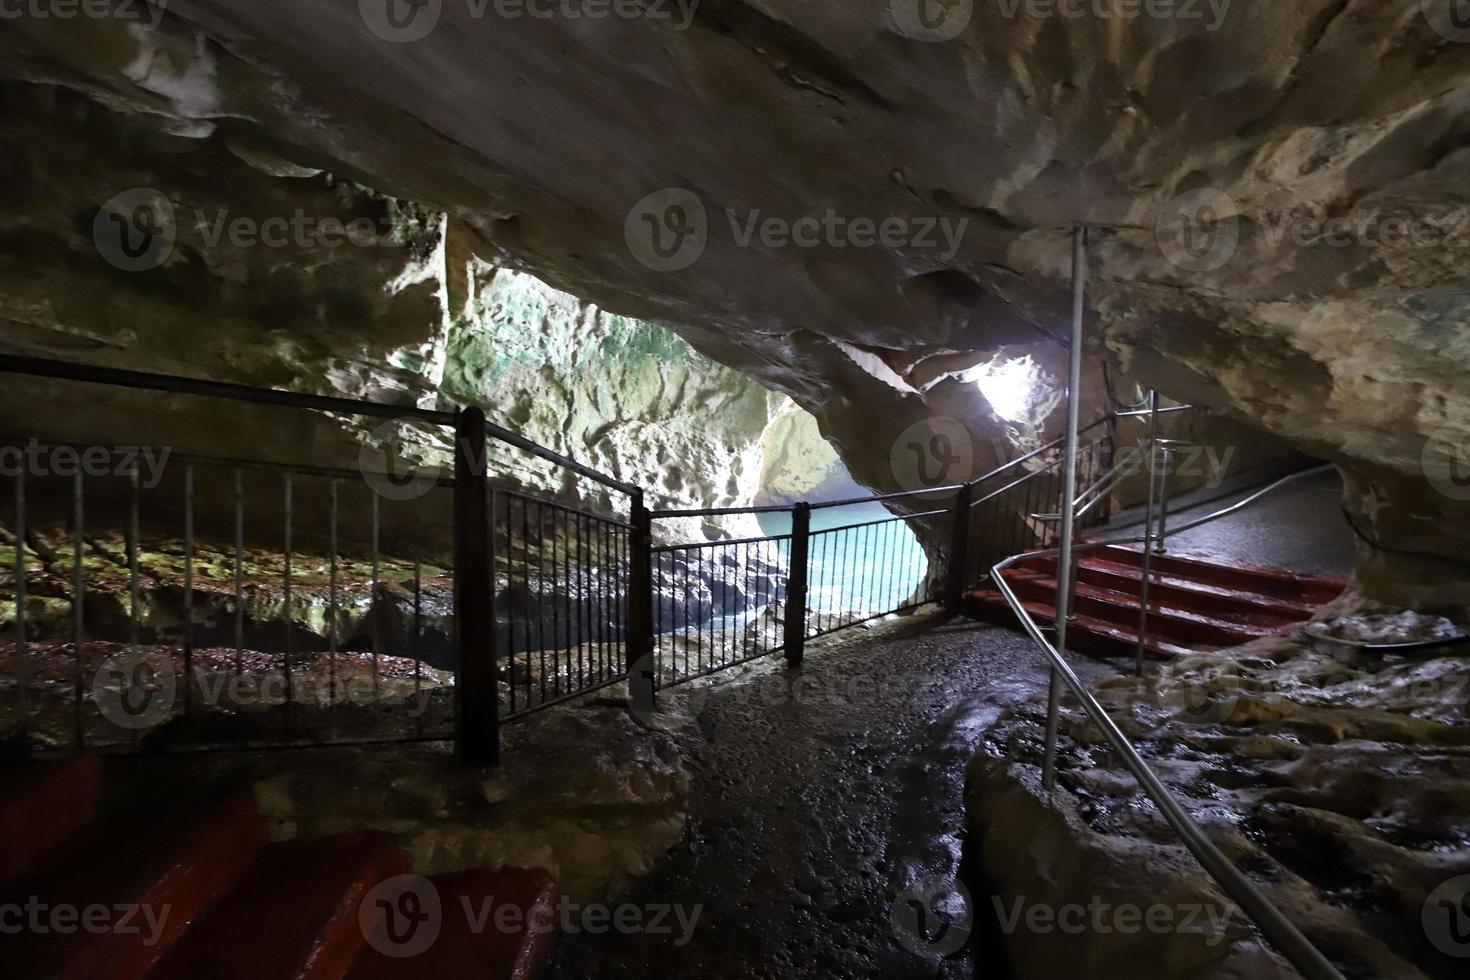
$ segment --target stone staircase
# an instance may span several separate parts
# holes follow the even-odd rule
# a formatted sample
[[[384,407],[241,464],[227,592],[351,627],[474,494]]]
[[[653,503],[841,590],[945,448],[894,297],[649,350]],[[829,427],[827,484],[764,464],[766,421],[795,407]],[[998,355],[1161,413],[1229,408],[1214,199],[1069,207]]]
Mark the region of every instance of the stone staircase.
[[[529,978],[538,974],[554,937],[557,885],[540,870],[474,871],[405,880],[416,884],[413,892],[396,891],[393,879],[407,871],[406,860],[390,835],[374,832],[347,833],[311,840],[268,842],[252,796],[232,796],[202,807],[177,808],[125,823],[98,820],[99,760],[85,756],[64,762],[24,764],[0,771],[0,973],[9,980],[394,980],[413,977]],[[414,944],[404,929],[432,928],[431,942]],[[514,915],[478,913],[515,905]],[[437,913],[420,900],[432,890]]]
[[[1347,585],[1344,579],[1304,576],[1276,568],[1224,564],[1195,557],[1155,553],[1151,565],[1149,634],[1145,650],[1154,657],[1165,658],[1233,646],[1264,636],[1282,634],[1310,618],[1317,607],[1337,597]],[[1137,644],[1143,572],[1141,547],[1111,546],[1079,554],[1074,618],[1068,627],[1068,649],[1102,657],[1133,655]],[[1005,572],[1007,581],[1039,625],[1054,625],[1057,559],[1049,558],[1025,561]],[[966,595],[966,613],[997,625],[1017,626],[1017,618],[998,591],[977,588]]]

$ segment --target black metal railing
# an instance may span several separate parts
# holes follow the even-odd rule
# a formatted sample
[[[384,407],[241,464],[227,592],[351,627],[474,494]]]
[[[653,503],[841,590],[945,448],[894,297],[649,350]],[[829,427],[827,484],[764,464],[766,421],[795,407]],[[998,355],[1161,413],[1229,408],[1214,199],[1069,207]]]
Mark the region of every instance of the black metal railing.
[[[445,452],[444,465],[395,472],[179,453],[147,480],[137,464],[106,476],[45,477],[20,470],[11,482],[13,542],[0,541],[0,594],[14,593],[14,611],[0,646],[0,723],[16,751],[177,750],[452,738],[469,764],[498,762],[501,724],[625,681],[631,703],[652,710],[657,690],[775,653],[800,664],[807,640],[936,601],[953,609],[996,559],[1049,543],[1061,490],[1059,446],[1044,446],[969,484],[790,507],[648,511],[641,490],[487,422],[479,408],[441,411],[0,355],[0,370],[63,382],[237,402],[340,420],[358,416],[429,428]],[[538,456],[596,491],[551,500],[509,483],[517,464],[490,465],[495,447]],[[776,520],[783,525],[720,540],[655,543],[654,523],[682,518]],[[1082,482],[1091,483],[1113,463],[1118,414],[1094,424],[1107,427],[1078,456]]]
[[[1006,557],[1047,545],[1058,531],[1051,515],[1059,510],[1063,491],[1063,460],[1060,448],[1050,449],[986,475],[972,485],[969,524],[971,535],[967,551],[966,583],[978,582],[995,563]],[[1090,485],[1111,469],[1116,451],[1110,434],[1079,446],[1077,468],[1079,485]],[[1090,511],[1082,528],[1106,524],[1109,515],[1105,506]]]
[[[503,620],[498,637],[503,660],[502,675],[507,686],[504,714],[508,721],[618,682],[625,678],[632,525],[627,521],[592,513],[515,491],[493,491],[493,521],[496,591]]]
[[[806,638],[811,639],[895,613],[908,611],[942,599],[943,578],[922,547],[913,526],[927,521],[945,525],[953,520],[953,510],[949,508],[847,523],[809,533]]]
[[[791,535],[771,536],[653,547],[653,589],[654,675],[657,687],[666,687],[711,674],[782,650],[785,640],[783,627],[790,577]]]

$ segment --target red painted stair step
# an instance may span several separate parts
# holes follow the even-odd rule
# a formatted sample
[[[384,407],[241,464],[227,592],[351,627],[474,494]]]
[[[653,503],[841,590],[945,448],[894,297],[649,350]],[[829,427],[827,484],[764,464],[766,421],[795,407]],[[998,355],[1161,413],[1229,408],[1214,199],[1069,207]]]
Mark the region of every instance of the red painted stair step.
[[[1253,623],[1273,628],[1308,620],[1316,606],[1304,601],[1282,599],[1195,581],[1177,576],[1150,572],[1150,599],[1170,603],[1177,607],[1207,613],[1219,618]],[[1098,559],[1083,559],[1078,566],[1079,581],[1127,594],[1135,599],[1141,594],[1142,571],[1136,566],[1118,564]]]
[[[377,933],[401,941],[400,946],[380,941],[364,946],[346,975],[347,980],[408,980],[414,978],[483,978],[487,980],[524,980],[540,973],[555,935],[558,889],[552,877],[538,869],[511,869],[499,871],[480,870],[433,876],[427,880],[436,896],[439,914],[423,927],[433,930],[422,937],[408,931],[404,915],[388,926],[398,931]],[[404,911],[421,915],[424,903],[418,900]]]
[[[1220,647],[1240,644],[1271,633],[1267,628],[1215,619],[1200,613],[1171,606],[1150,593],[1150,632],[1183,645],[1209,645]],[[1140,602],[1138,597],[1110,591],[1087,583],[1079,582],[1075,592],[1075,611],[1135,632],[1139,621]],[[1051,606],[1055,601],[1057,583],[1054,578],[1039,572],[1019,572],[1007,576],[1019,597]]]
[[[77,840],[13,885],[0,901],[44,909],[42,929],[27,928],[15,935],[0,935],[0,976],[13,980],[140,980],[198,915],[229,888],[252,861],[263,843],[263,829],[251,796],[239,796],[200,811],[172,812],[157,819],[94,825]],[[77,921],[91,909],[106,909],[103,928],[76,928]],[[56,918],[70,908],[69,924]]]
[[[82,831],[95,818],[101,761],[95,756],[82,756],[61,762],[27,762],[0,769],[0,882],[10,882],[34,868],[58,847]]]
[[[1340,595],[1346,585],[1345,580],[1329,577],[1304,576],[1282,569],[1259,566],[1220,563],[1190,556],[1155,553],[1150,562],[1151,570],[1158,573],[1276,598],[1318,605],[1328,602]],[[1143,555],[1141,547],[1112,546],[1092,552],[1093,556],[1120,564],[1141,566]]]
[[[1070,651],[1103,657],[1132,656],[1136,653],[1137,634],[1135,629],[1099,620],[1080,613],[1069,624],[1067,646]],[[986,622],[1016,628],[1019,624],[1009,605],[998,592],[973,591],[967,595],[966,612]],[[1175,643],[1151,633],[1145,651],[1154,657],[1188,656],[1196,650]],[[1023,599],[1022,604],[1040,626],[1053,625],[1055,609],[1051,603],[1028,602]]]
[[[341,977],[365,942],[358,915],[365,896],[381,881],[406,871],[406,861],[390,834],[365,832],[268,844],[232,888],[193,924],[148,975],[148,980],[334,980]]]

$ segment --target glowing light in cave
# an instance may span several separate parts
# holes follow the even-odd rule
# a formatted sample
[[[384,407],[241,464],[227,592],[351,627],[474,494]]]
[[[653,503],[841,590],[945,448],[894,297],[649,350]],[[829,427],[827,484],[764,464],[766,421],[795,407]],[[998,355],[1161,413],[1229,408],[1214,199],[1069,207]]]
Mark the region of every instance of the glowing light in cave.
[[[1029,354],[1018,358],[1007,360],[1001,357],[966,372],[964,379],[977,385],[997,415],[1008,421],[1017,422],[1025,420],[1033,413],[1032,407],[1041,372]]]

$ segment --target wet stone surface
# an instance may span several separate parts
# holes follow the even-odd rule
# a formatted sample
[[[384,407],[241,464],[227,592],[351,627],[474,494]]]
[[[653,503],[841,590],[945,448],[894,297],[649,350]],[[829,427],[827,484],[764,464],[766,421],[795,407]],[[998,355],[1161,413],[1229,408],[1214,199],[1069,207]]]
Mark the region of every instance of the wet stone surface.
[[[809,647],[803,670],[789,675],[777,661],[738,669],[718,682],[670,689],[651,724],[675,732],[695,780],[684,839],[626,892],[608,899],[610,906],[675,907],[693,927],[686,930],[671,910],[666,934],[608,928],[596,935],[566,931],[559,939],[547,975],[558,978],[617,977],[998,977],[1007,975],[979,920],[989,910],[982,896],[967,925],[963,905],[943,899],[961,869],[964,844],[964,770],[984,732],[1007,703],[1045,698],[1045,670],[1032,644],[1006,631],[932,615],[849,631]],[[936,890],[922,913],[914,900],[926,884]],[[940,956],[969,930],[975,937],[948,957]],[[927,920],[927,941],[912,926],[921,915]],[[899,905],[898,926],[889,915]]]

